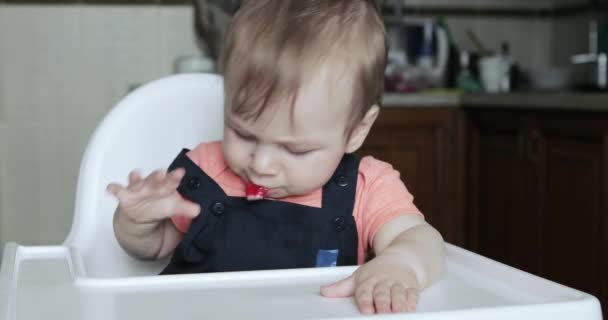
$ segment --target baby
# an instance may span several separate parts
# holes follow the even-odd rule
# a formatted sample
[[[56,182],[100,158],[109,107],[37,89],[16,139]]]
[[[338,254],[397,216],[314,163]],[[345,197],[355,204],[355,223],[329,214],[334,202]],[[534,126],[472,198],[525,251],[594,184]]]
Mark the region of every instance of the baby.
[[[369,156],[360,159],[353,154],[363,143],[380,111],[379,100],[383,90],[383,79],[387,49],[383,22],[373,0],[247,0],[237,12],[226,37],[221,62],[224,75],[225,101],[224,139],[220,142],[202,143],[191,151],[183,150],[167,170],[156,171],[144,178],[136,170],[130,173],[127,186],[113,183],[107,188],[119,201],[114,218],[115,234],[122,247],[130,254],[141,259],[157,259],[173,255],[163,274],[362,265],[349,277],[321,288],[321,295],[328,297],[354,297],[360,311],[365,314],[411,311],[416,307],[420,291],[436,280],[442,271],[444,262],[444,243],[438,232],[425,221],[396,171],[388,164]],[[248,201],[246,190],[254,192],[248,197],[262,200]]]

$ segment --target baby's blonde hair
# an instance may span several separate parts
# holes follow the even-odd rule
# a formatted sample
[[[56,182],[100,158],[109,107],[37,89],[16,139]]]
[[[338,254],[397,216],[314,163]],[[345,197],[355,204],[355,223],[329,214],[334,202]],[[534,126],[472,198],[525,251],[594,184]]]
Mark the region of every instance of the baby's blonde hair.
[[[384,88],[383,81],[387,54],[385,28],[379,11],[373,0],[245,0],[235,15],[226,36],[220,64],[225,79],[226,107],[247,119],[257,119],[264,111],[269,103],[276,99],[289,98],[292,104],[302,83],[318,75],[321,66],[326,65],[332,67],[332,73],[346,75],[346,81],[352,81],[352,107],[347,131],[351,131],[373,105],[380,105],[380,98]]]

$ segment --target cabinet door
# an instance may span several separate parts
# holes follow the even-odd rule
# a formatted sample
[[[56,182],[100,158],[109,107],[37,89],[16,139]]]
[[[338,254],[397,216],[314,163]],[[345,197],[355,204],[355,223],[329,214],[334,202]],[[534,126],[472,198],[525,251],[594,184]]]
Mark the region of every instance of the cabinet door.
[[[471,194],[470,200],[472,235],[471,248],[485,255],[521,269],[592,294],[600,298],[605,309],[608,300],[608,278],[605,274],[608,264],[608,138],[608,116],[604,114],[548,111],[543,112],[486,111],[480,110],[471,110]]]
[[[561,116],[541,117],[539,121],[543,133],[545,158],[544,163],[546,175],[545,186],[545,203],[543,215],[545,220],[543,232],[544,243],[543,262],[544,276],[563,284],[600,296],[602,272],[607,271],[601,267],[607,248],[602,232],[608,232],[604,223],[607,213],[602,203],[605,190],[603,170],[606,170],[604,155],[604,136],[601,129],[593,125],[597,117],[590,115],[586,118]],[[577,128],[576,134],[563,131],[566,124],[570,130]]]
[[[602,256],[600,236],[601,204],[601,190],[600,181],[602,176],[600,163],[601,157],[601,145],[588,142],[549,138],[547,142],[547,177],[545,218],[546,216],[545,241],[545,272],[547,277],[587,292],[599,292],[600,285],[599,278],[599,263]]]
[[[383,109],[378,120],[372,129],[364,145],[358,153],[362,155],[371,155],[378,159],[388,162],[401,173],[401,177],[409,190],[415,197],[414,202],[425,215],[428,222],[440,231],[444,238],[449,242],[462,245],[464,232],[463,206],[457,194],[463,188],[458,186],[463,182],[461,177],[463,161],[458,158],[460,154],[456,151],[457,145],[463,146],[459,129],[458,110],[447,108],[400,108],[396,107]]]
[[[519,157],[519,138],[517,133],[484,132],[479,139],[479,189],[484,191],[479,196],[479,238],[479,252],[482,254],[502,262],[509,263],[510,227],[509,221],[511,216],[523,210],[521,186],[525,178],[522,166]]]
[[[526,149],[525,133],[529,123],[528,117],[524,114],[514,112],[492,111],[478,111],[471,114],[471,187],[470,191],[471,229],[470,248],[486,256],[532,273],[540,274],[541,260],[540,250],[541,246],[541,205],[542,191],[536,178],[536,164],[528,162],[525,157]]]

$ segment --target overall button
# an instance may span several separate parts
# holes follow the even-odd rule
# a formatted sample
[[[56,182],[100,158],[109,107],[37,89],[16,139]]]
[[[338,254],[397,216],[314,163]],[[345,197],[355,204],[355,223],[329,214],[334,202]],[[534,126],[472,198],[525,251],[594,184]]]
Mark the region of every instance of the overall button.
[[[332,222],[333,222],[334,228],[336,232],[340,232],[344,230],[345,228],[345,219],[342,217],[335,217]]]
[[[348,180],[345,176],[341,175],[337,177],[336,176],[335,182],[338,186],[343,187],[345,187],[349,185]]]
[[[219,216],[223,214],[225,210],[225,207],[223,203],[221,202],[214,202],[211,208],[214,214],[214,215]]]
[[[190,190],[194,190],[198,189],[201,185],[201,182],[199,178],[195,176],[193,177],[192,177],[188,180],[187,185]]]

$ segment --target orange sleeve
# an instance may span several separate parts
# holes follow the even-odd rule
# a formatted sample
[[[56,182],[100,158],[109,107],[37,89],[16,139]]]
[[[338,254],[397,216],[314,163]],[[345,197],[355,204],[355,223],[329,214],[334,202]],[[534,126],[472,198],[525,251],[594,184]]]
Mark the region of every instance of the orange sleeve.
[[[192,219],[188,217],[182,216],[174,216],[170,218],[176,229],[182,233],[186,234],[192,222]]]
[[[401,215],[408,214],[422,214],[413,202],[414,197],[407,189],[400,177],[400,173],[389,164],[369,156],[362,158],[359,171],[360,173],[359,182],[361,182],[361,187],[357,186],[357,198],[354,212],[359,228],[360,253],[359,258],[363,258],[367,249],[372,247],[375,235],[384,224]]]

